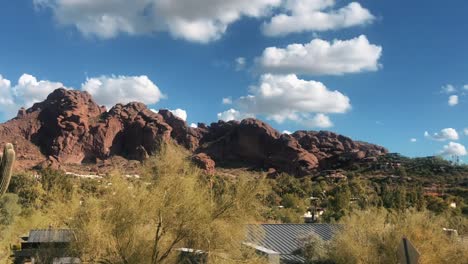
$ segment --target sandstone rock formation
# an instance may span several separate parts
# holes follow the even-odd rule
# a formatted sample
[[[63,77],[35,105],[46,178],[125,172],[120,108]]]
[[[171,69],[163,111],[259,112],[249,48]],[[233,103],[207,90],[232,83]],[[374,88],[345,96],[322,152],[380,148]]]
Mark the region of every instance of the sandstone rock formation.
[[[297,131],[291,135],[298,141],[302,148],[315,155],[320,161],[320,167],[325,169],[334,168],[339,168],[350,163],[362,160],[369,157],[377,157],[388,152],[386,149],[380,146],[360,141],[354,141],[351,139],[342,135],[327,131]]]
[[[227,123],[221,121],[211,125],[208,129],[206,136],[201,139],[201,144],[197,151],[208,154],[213,160],[219,164],[230,166],[245,165],[245,164],[263,169],[267,169],[271,167],[297,175],[305,175],[311,172],[318,167],[318,159],[312,154],[301,148],[297,140],[288,135],[281,134],[270,126],[262,121],[254,119],[246,119],[241,122],[232,121]]]
[[[173,141],[191,151],[194,155],[191,160],[212,175],[216,166],[248,166],[260,169],[291,173],[300,176],[310,174],[318,170],[334,167],[338,165],[377,156],[387,152],[383,147],[361,142],[330,132],[298,131],[291,135],[281,134],[266,123],[255,119],[246,119],[240,122],[236,121],[225,122],[221,121],[207,125],[200,123],[197,128],[193,128],[167,110],[161,110],[157,113],[150,110],[142,103],[134,102],[126,105],[118,104],[108,111],[103,107],[96,104],[88,93],[74,90],[57,89],[43,101],[26,110],[20,109],[16,118],[0,125],[0,147],[6,142],[13,142],[17,150],[19,167],[28,168],[40,165],[58,167],[65,164],[103,163],[117,156],[132,160],[143,160],[156,152],[163,142]]]
[[[203,153],[199,153],[192,156],[192,160],[195,164],[206,172],[211,175],[215,174],[215,163],[207,154]]]

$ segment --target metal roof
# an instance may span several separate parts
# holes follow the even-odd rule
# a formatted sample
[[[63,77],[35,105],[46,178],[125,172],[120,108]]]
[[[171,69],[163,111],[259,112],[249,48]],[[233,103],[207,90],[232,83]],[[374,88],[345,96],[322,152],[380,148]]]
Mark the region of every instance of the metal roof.
[[[248,232],[246,242],[249,243],[254,244],[279,253],[282,262],[293,263],[302,263],[306,260],[295,253],[300,249],[302,244],[301,241],[312,235],[316,235],[325,241],[331,240],[334,234],[341,229],[341,225],[331,224],[320,224],[271,224],[249,225],[248,228]]]
[[[67,243],[71,242],[74,236],[73,237],[73,232],[69,229],[40,229],[36,230],[31,230],[29,233],[29,237],[28,235],[26,243]]]

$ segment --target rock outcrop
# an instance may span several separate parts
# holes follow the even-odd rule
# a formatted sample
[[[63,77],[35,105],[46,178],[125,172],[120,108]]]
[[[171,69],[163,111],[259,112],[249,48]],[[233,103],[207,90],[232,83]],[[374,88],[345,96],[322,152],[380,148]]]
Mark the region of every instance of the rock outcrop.
[[[384,147],[360,141],[354,141],[351,139],[342,135],[327,131],[297,131],[291,135],[298,141],[302,148],[315,155],[320,161],[320,167],[324,169],[337,168],[343,167],[348,165],[351,163],[359,161],[369,157],[377,157],[388,152]]]
[[[207,154],[203,153],[199,153],[192,156],[192,162],[202,169],[207,173],[211,175],[215,174],[216,170],[215,169],[215,163]]]
[[[197,128],[189,127],[185,121],[177,117],[167,110],[160,110],[157,114],[141,103],[135,102],[126,105],[118,104],[108,111],[94,102],[90,94],[81,91],[58,89],[48,96],[46,100],[28,109],[20,109],[16,118],[0,125],[0,146],[6,142],[14,142],[18,155],[18,164],[25,169],[37,166],[48,166],[59,167],[65,164],[102,163],[115,157],[120,156],[130,160],[143,160],[157,152],[163,142],[173,141],[189,150],[193,153],[192,161],[212,175],[215,170],[215,164],[219,166],[246,166],[278,172],[286,172],[300,176],[310,174],[318,170],[335,167],[339,164],[344,164],[387,153],[386,148],[358,141],[330,132],[298,131],[291,135],[281,134],[266,123],[256,119],[246,119],[240,122],[236,121],[225,122],[221,121],[207,125],[200,123]]]
[[[280,133],[267,124],[259,120],[253,119],[246,119],[241,122],[232,121],[227,123],[220,121],[208,127],[208,131],[201,141],[203,144],[198,148],[197,152],[202,152],[207,154],[219,164],[227,166],[249,165],[255,167],[263,169],[274,168],[297,175],[305,175],[315,170],[318,166],[318,160],[315,155],[301,148],[297,140],[290,136]]]

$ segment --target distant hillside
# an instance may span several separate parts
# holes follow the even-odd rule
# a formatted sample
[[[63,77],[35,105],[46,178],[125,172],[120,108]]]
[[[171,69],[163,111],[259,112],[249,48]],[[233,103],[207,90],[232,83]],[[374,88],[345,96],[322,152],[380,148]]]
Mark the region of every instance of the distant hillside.
[[[371,161],[388,152],[385,148],[367,143],[355,141],[347,137],[326,131],[298,131],[290,135],[280,133],[267,124],[257,119],[246,119],[242,121],[218,122],[210,125],[198,124],[198,128],[189,127],[186,122],[180,119],[167,110],[161,110],[157,113],[150,110],[142,103],[134,102],[126,105],[118,104],[108,111],[102,106],[97,105],[89,93],[73,90],[57,89],[48,96],[46,100],[28,109],[20,109],[16,118],[0,125],[0,146],[6,142],[14,142],[18,153],[18,166],[25,169],[36,167],[53,167],[57,168],[70,164],[106,164],[114,157],[123,157],[128,160],[142,160],[157,152],[163,142],[176,142],[192,152],[194,161],[209,172],[213,172],[215,165],[229,167],[235,166],[290,173],[297,176],[309,175],[320,170],[348,166],[354,162]]]

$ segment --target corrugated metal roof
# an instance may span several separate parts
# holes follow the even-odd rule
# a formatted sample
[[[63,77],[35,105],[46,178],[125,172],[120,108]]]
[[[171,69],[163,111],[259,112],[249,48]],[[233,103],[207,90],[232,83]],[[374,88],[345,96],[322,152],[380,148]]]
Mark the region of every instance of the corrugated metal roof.
[[[248,233],[246,242],[258,245],[277,252],[280,253],[280,257],[283,262],[294,263],[303,263],[304,259],[301,257],[296,255],[297,250],[301,248],[301,240],[302,240],[312,235],[317,235],[325,241],[330,240],[333,236],[341,227],[335,224],[263,224],[259,225],[248,225]]]
[[[28,244],[29,243],[67,243],[72,241],[73,237],[73,232],[69,229],[39,229],[37,230],[31,230],[27,239]]]
[[[306,259],[304,257],[297,255],[292,255],[282,254],[281,256],[280,254],[280,259],[281,263],[286,264],[297,264],[306,263]]]

